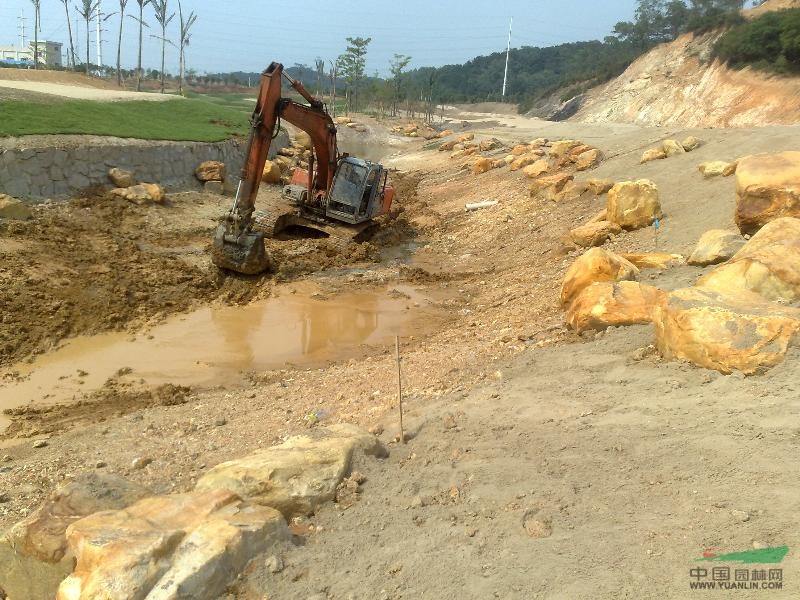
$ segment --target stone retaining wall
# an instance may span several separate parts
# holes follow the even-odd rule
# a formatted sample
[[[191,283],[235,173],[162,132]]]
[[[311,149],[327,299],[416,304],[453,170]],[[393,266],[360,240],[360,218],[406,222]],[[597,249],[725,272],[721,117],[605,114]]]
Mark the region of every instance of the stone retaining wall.
[[[109,168],[116,167],[133,171],[138,181],[160,183],[168,192],[201,189],[201,184],[193,175],[197,166],[205,160],[219,160],[226,164],[228,176],[227,189],[234,189],[238,183],[238,175],[245,158],[246,141],[235,139],[214,143],[125,140],[117,138],[93,138],[85,144],[74,144],[64,147],[51,146],[0,148],[0,192],[24,200],[37,200],[66,198],[93,186],[109,184],[108,175]],[[270,151],[272,157],[280,147],[288,146],[288,135],[282,130],[279,137],[273,141]]]

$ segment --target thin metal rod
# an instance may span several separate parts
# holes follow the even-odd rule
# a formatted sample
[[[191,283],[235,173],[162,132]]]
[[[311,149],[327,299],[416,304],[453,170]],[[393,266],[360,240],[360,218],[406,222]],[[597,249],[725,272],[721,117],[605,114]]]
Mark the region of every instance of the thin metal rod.
[[[397,365],[397,381],[398,393],[399,415],[400,441],[404,444],[406,443],[404,432],[403,421],[402,387],[401,372],[401,362],[399,344],[399,336],[395,336],[396,361]]]

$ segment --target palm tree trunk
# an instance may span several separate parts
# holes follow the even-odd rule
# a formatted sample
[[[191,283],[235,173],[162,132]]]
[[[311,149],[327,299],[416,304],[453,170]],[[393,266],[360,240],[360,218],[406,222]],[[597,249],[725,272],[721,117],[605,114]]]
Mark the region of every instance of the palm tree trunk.
[[[71,21],[69,11],[68,3],[64,3],[67,20],[68,30],[70,49],[70,54],[67,58],[71,57],[71,62],[73,69],[76,63],[75,56],[75,52],[73,43],[73,39],[71,27]]]
[[[136,91],[139,92],[141,91],[142,63],[142,48],[143,40],[142,36],[143,32],[143,6],[144,5],[140,4],[139,21],[139,39],[138,50],[137,73],[137,78]]]
[[[120,17],[120,22],[118,39],[117,58],[116,66],[117,82],[119,87],[123,86],[122,85],[121,70],[121,45],[123,29],[124,14],[124,10],[121,6]]]
[[[179,95],[183,95],[184,71],[184,47],[183,42],[181,42],[180,53],[179,68],[180,72],[179,87]]]
[[[164,78],[165,62],[165,46],[166,42],[165,31],[165,27],[162,26],[162,51],[161,72],[161,76],[160,80],[161,86],[160,93],[164,94],[165,88]]]
[[[87,76],[89,76],[90,70],[89,64],[90,62],[89,54],[90,44],[90,19],[87,15],[86,22],[86,61],[85,72]]]

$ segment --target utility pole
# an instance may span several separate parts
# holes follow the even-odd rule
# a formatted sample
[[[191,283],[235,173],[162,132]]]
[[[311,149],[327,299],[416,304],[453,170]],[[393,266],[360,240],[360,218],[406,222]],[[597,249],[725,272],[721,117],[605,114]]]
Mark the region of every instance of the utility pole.
[[[98,4],[96,26],[96,45],[97,61],[98,69],[102,69],[103,62],[102,59],[102,32],[101,28],[102,10],[99,1]]]
[[[20,48],[24,50],[26,41],[25,34],[25,24],[26,18],[24,15],[24,10],[21,10],[20,16],[18,18],[18,28],[19,32]]]
[[[502,91],[502,98],[505,99],[506,93],[509,60],[511,41],[512,29],[513,21],[513,17],[511,17],[509,27],[508,41],[507,48],[507,53],[506,57],[504,77]]]

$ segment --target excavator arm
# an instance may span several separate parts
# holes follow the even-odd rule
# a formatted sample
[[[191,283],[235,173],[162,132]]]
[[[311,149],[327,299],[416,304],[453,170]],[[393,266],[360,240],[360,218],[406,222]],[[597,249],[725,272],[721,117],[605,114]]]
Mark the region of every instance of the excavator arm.
[[[326,196],[332,184],[338,158],[336,127],[321,102],[310,95],[301,83],[286,76],[282,64],[274,62],[262,74],[259,92],[252,119],[246,159],[240,175],[241,179],[234,204],[226,219],[218,228],[214,243],[212,260],[218,267],[246,274],[256,274],[268,269],[270,265],[264,247],[263,234],[251,232],[252,217],[265,163],[267,159],[272,140],[277,133],[276,129],[282,119],[306,132],[310,136],[316,161],[312,160],[309,165],[308,198],[318,202]],[[308,102],[309,107],[282,96],[282,80],[285,75],[291,86]]]

